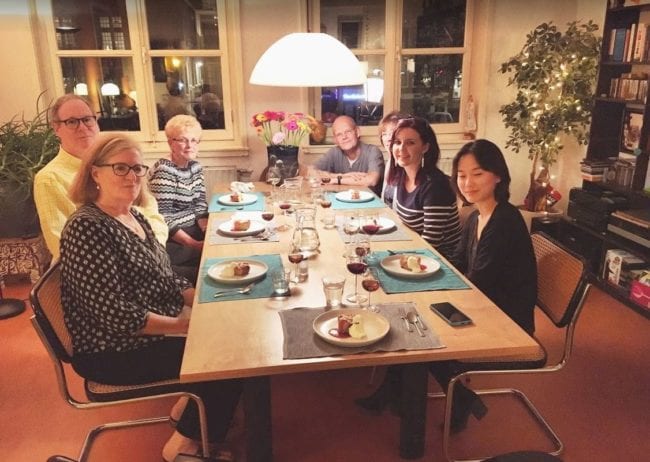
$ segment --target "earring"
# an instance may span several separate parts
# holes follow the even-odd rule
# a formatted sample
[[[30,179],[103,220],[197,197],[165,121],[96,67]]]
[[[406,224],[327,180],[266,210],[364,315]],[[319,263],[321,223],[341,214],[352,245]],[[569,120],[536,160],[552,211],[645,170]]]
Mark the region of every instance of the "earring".
[[[100,187],[97,183],[96,185],[96,189],[99,190],[100,190]]]
[[[422,155],[421,162],[421,166],[423,169],[424,165],[424,153]]]

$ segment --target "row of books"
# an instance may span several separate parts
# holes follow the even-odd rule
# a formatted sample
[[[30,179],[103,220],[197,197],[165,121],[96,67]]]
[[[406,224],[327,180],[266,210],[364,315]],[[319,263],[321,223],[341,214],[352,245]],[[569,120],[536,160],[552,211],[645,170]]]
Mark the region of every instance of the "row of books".
[[[614,98],[641,102],[645,104],[648,96],[648,75],[644,73],[640,74],[636,74],[626,73],[617,78],[612,78],[610,84],[609,97]]]
[[[588,181],[595,182],[600,182],[604,181],[604,175],[607,170],[614,164],[614,160],[610,160],[586,159],[586,158],[581,161],[580,169],[582,178]]]
[[[633,24],[627,28],[613,28],[610,32],[610,36],[608,52],[608,56],[612,61],[627,62],[645,62],[650,61],[650,33],[648,30],[650,24],[642,23]]]

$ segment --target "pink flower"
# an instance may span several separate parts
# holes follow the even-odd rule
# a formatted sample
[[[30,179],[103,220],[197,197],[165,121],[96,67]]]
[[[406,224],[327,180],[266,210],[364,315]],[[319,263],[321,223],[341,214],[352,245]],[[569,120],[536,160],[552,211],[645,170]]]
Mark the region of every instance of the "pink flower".
[[[251,126],[255,127],[257,133],[266,145],[276,145],[299,146],[304,136],[311,132],[311,125],[315,119],[311,116],[300,113],[286,113],[283,111],[265,111],[253,115],[251,122]]]
[[[282,132],[277,132],[273,135],[272,139],[272,143],[276,145],[282,144],[286,137],[284,133]]]

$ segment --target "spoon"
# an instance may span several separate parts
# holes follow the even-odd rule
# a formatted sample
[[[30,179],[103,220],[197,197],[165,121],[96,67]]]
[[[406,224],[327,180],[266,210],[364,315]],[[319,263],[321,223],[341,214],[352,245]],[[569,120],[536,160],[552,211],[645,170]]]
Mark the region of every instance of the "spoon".
[[[424,252],[418,251],[411,251],[407,250],[399,251],[391,250],[387,250],[390,256],[391,255],[410,254],[424,254]]]
[[[407,317],[408,321],[414,325],[418,333],[421,337],[424,337],[425,335],[420,328],[418,323],[417,322],[418,319],[416,313],[412,312],[414,311],[410,311],[407,313]]]
[[[251,291],[255,284],[255,282],[253,282],[244,287],[239,289],[225,290],[218,291],[214,293],[214,298],[216,298],[224,295],[245,294],[249,293]]]

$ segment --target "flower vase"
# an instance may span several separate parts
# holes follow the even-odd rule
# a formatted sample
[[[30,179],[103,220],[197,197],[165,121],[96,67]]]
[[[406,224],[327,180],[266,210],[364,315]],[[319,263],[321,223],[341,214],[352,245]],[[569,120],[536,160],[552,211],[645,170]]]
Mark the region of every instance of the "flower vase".
[[[273,161],[282,161],[283,166],[283,170],[282,174],[283,178],[289,178],[297,176],[299,171],[299,163],[298,161],[299,147],[297,146],[279,145],[270,145],[272,146],[267,146],[268,166],[271,167],[271,158],[274,157]]]

